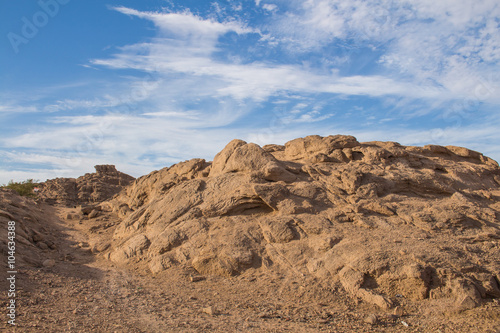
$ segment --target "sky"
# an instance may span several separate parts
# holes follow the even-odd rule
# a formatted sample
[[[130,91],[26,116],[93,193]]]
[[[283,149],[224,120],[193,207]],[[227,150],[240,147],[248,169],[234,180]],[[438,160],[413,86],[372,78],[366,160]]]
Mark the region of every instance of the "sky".
[[[57,177],[75,177],[94,171],[93,166],[99,164],[115,164],[119,170],[137,177],[187,159],[202,158],[209,160],[231,140],[236,138],[259,144],[283,144],[291,139],[315,134],[324,136],[338,134],[354,135],[360,141],[395,141],[405,145],[455,145],[470,148],[500,161],[500,5],[498,1],[416,0],[227,0],[223,1],[179,0],[20,0],[0,1],[0,184],[32,178],[41,181]]]

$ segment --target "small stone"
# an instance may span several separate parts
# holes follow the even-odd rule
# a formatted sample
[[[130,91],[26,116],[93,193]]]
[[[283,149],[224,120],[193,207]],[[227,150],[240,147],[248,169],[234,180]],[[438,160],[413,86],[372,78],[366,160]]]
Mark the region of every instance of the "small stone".
[[[97,205],[98,206],[87,206],[81,207],[81,213],[85,215],[87,215],[91,213],[93,211],[100,211],[102,210],[101,206]]]
[[[378,317],[375,315],[373,314],[371,314],[367,316],[364,320],[365,322],[370,324],[373,325],[377,324],[378,320]]]
[[[45,242],[48,246],[51,250],[52,248],[52,250],[57,248],[56,244],[53,242],[49,240],[46,240]]]
[[[393,313],[394,315],[399,317],[402,316],[403,316],[404,312],[402,307],[398,306],[394,308]]]
[[[258,314],[258,317],[264,319],[269,319],[270,317],[268,313],[266,312],[262,312]]]
[[[43,239],[42,235],[38,234],[39,233],[34,233],[32,236],[32,240],[35,242],[39,242],[43,240]]]
[[[56,263],[55,260],[51,259],[48,259],[44,261],[43,264],[44,267],[48,267],[49,268],[55,266]]]
[[[217,315],[220,313],[212,306],[208,306],[210,307],[203,308],[202,311],[203,312],[211,316]]]
[[[44,250],[48,250],[48,248],[49,248],[47,244],[43,242],[38,242],[37,245],[40,249]]]
[[[88,218],[91,219],[98,217],[100,214],[98,210],[93,210],[89,213]]]
[[[190,276],[190,281],[193,282],[197,282],[205,280],[205,277],[201,276]]]
[[[477,305],[476,301],[471,297],[470,296],[466,296],[458,302],[459,311],[460,310],[469,310],[475,308]]]

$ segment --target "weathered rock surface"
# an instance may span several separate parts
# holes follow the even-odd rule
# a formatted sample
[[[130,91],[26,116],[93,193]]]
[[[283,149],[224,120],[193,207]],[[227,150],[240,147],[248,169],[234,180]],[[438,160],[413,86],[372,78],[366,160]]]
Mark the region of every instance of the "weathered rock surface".
[[[96,173],[88,173],[76,179],[72,178],[59,178],[48,180],[40,185],[40,189],[38,196],[44,201],[51,204],[63,204],[67,206],[72,206],[105,201],[121,191],[124,187],[130,184],[135,178],[121,172],[117,171],[114,165],[95,165]]]
[[[448,146],[405,147],[393,142],[359,142],[352,136],[312,136],[294,140],[284,145],[268,145],[261,147],[235,139],[211,162],[193,158],[134,180],[119,174],[113,166],[96,167],[97,172],[77,179],[54,180],[39,194],[44,200],[21,197],[11,190],[0,189],[0,225],[7,236],[8,221],[16,221],[17,300],[22,306],[19,324],[26,332],[73,330],[83,327],[91,331],[283,331],[306,332],[353,331],[400,332],[403,327],[416,331],[497,332],[500,316],[500,221],[500,175],[498,163],[478,153],[465,148]],[[1,264],[7,267],[7,237],[0,238]],[[0,287],[8,291],[8,281],[4,279]],[[5,293],[0,299],[4,304],[8,299]]]
[[[124,264],[141,260],[147,261],[152,272],[156,273],[177,265],[191,265],[199,274],[230,276],[239,274],[250,268],[277,270],[300,276],[313,276],[333,284],[337,283],[354,296],[385,309],[397,306],[397,296],[412,300],[441,299],[462,310],[478,306],[485,298],[499,298],[500,262],[500,169],[495,161],[466,148],[447,146],[406,147],[394,142],[359,142],[352,136],[335,135],[326,137],[312,136],[293,140],[284,145],[260,146],[234,139],[210,162],[200,159],[189,160],[139,178],[108,203],[123,221],[115,230],[113,243],[106,253],[112,261]]]
[[[14,264],[16,268],[27,266],[41,267],[45,259],[46,254],[56,249],[57,236],[53,234],[51,229],[47,227],[45,222],[47,218],[45,213],[34,200],[20,196],[12,190],[8,189],[0,188],[0,224],[2,227],[2,236],[0,239],[0,253],[2,260],[2,266],[7,268],[8,250],[7,243],[11,242],[15,243]],[[10,240],[7,233],[10,220],[13,225],[14,238]]]

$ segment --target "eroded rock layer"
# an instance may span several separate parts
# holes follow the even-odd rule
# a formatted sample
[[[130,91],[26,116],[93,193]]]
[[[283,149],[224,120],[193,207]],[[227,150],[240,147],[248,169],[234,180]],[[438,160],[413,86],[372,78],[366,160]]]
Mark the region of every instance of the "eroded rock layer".
[[[310,136],[290,141],[284,145],[268,145],[264,147],[234,139],[210,162],[200,159],[189,160],[139,178],[107,204],[124,220],[115,230],[113,241],[105,255],[117,263],[147,261],[151,272],[157,273],[176,265],[188,265],[205,275],[237,275],[250,268],[283,270],[291,274],[315,276],[327,282],[340,284],[352,295],[384,308],[391,308],[400,296],[416,301],[432,298],[447,300],[459,309],[474,308],[485,299],[500,297],[499,281],[500,277],[500,169],[495,161],[475,151],[453,146],[406,147],[394,142],[359,142],[352,136],[335,135],[326,137]]]
[[[117,171],[114,165],[95,165],[96,173],[88,173],[83,176],[76,178],[59,178],[48,180],[40,185],[40,191],[37,197],[50,204],[62,204],[68,206],[96,203],[107,200],[122,190],[126,186],[136,179],[122,172]]]

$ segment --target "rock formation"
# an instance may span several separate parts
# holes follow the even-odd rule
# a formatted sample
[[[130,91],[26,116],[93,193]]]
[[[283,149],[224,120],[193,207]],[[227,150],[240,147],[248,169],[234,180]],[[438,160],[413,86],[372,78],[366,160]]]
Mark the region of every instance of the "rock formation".
[[[44,250],[54,250],[56,247],[57,235],[52,234],[46,223],[47,217],[38,204],[29,198],[19,196],[15,191],[8,189],[0,188],[0,225],[7,226],[9,221],[14,221],[16,250],[15,257],[16,267],[31,266],[40,267],[45,258],[42,252]],[[0,252],[2,259],[2,266],[7,267],[8,249],[7,244],[8,240],[6,231],[0,241]]]
[[[56,203],[63,204],[67,206],[72,206],[102,202],[109,199],[114,195],[121,191],[123,187],[129,185],[135,178],[121,172],[117,171],[114,165],[95,165],[96,173],[88,173],[76,179],[72,178],[59,178],[48,180],[40,185],[40,191],[38,195],[41,199],[48,203],[54,204]]]
[[[116,263],[125,264],[140,260],[147,262],[153,274],[177,265],[191,266],[202,275],[236,276],[249,268],[279,270],[300,276],[311,275],[327,283],[339,284],[353,296],[386,309],[397,305],[399,296],[416,301],[439,298],[460,310],[479,306],[486,298],[499,298],[500,262],[500,168],[494,160],[466,148],[447,146],[406,147],[394,142],[359,142],[352,136],[335,135],[326,137],[310,136],[293,140],[283,145],[260,146],[233,139],[210,163],[200,158],[186,161],[139,178],[108,203],[122,220],[105,255]],[[83,190],[81,185],[79,191],[63,189],[68,196],[67,202],[98,201],[110,196],[111,191],[103,195],[94,187]],[[96,170],[108,174],[114,170]]]

